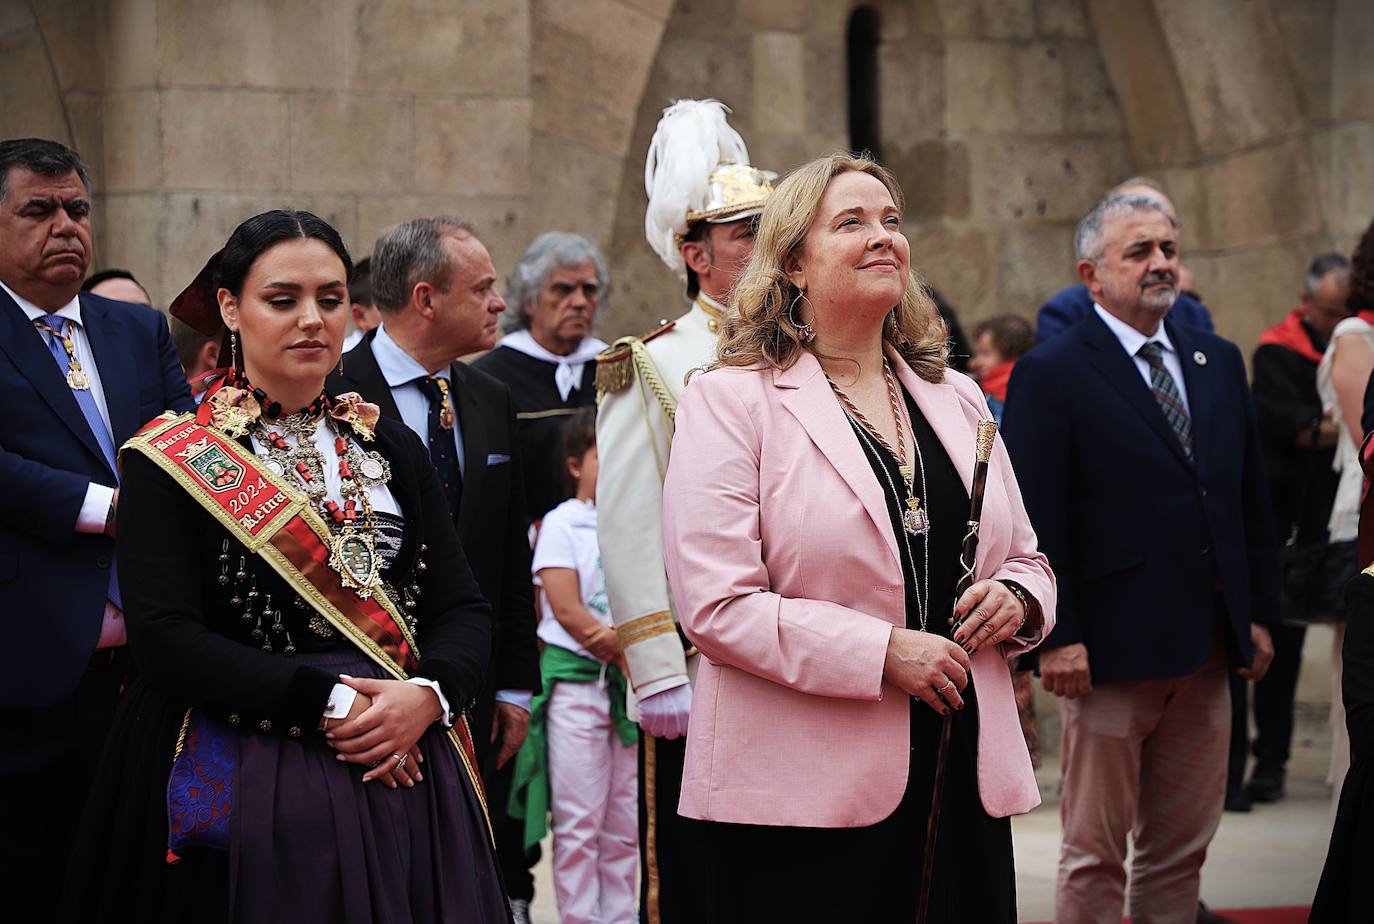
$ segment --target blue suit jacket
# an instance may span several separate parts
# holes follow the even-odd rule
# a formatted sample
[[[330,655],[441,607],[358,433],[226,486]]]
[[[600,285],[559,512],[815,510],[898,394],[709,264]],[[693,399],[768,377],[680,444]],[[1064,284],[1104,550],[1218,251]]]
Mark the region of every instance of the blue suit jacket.
[[[1080,284],[1062,290],[1050,298],[1041,308],[1036,318],[1036,344],[1044,343],[1058,336],[1066,330],[1093,314],[1093,300],[1086,285]],[[1214,332],[1214,326],[1208,309],[1190,293],[1180,292],[1168,318],[1175,323],[1188,325],[1209,332]]]
[[[1277,547],[1254,410],[1241,354],[1233,344],[1212,334],[1167,321],[1164,327],[1180,355],[1191,416],[1195,465],[1189,462],[1137,367],[1096,313],[1059,337],[1032,350],[1017,363],[1009,385],[1004,435],[1038,539],[1058,577],[1057,624],[1045,646],[1086,643],[1094,682],[1149,680],[1183,676],[1202,666],[1211,651],[1217,626],[1217,593],[1225,600],[1225,631],[1234,659],[1251,662],[1250,623],[1278,623]]]
[[[0,467],[0,614],[15,654],[0,675],[0,706],[52,704],[72,695],[98,640],[108,586],[114,541],[103,535],[79,534],[73,530],[90,482],[115,486],[115,477],[48,347],[17,304],[0,289]],[[189,411],[195,407],[164,317],[155,310],[84,293],[80,294],[82,318],[101,379],[116,447],[131,437],[140,426],[165,410]]]

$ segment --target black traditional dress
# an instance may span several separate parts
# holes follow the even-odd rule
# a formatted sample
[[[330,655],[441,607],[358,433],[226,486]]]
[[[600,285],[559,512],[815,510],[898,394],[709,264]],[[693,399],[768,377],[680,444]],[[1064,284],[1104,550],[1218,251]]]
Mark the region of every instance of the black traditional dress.
[[[290,585],[231,536],[193,497],[145,455],[125,452],[119,522],[125,614],[138,673],[119,706],[77,840],[60,918],[66,921],[212,922],[327,921],[349,924],[491,924],[510,920],[478,793],[444,730],[436,723],[419,740],[424,780],[411,789],[362,782],[363,768],[337,760],[316,727],[339,675],[386,678],[384,670],[307,605]],[[379,543],[391,594],[417,603],[409,609],[422,659],[412,674],[437,681],[452,709],[461,709],[480,688],[490,646],[490,612],[469,571],[428,454],[405,425],[382,420],[372,445],[391,465],[389,488],[401,513],[383,523]],[[187,709],[237,731],[229,849],[168,849],[168,778]]]
[[[1353,759],[1343,784],[1326,862],[1309,918],[1311,924],[1354,924],[1374,918],[1374,899],[1370,897],[1369,876],[1374,867],[1374,577],[1366,572],[1353,579],[1348,590],[1343,658],[1342,688]]]
[[[707,822],[708,900],[713,924],[769,920],[797,924],[848,921],[915,921],[942,717],[912,697],[909,777],[904,797],[888,819],[863,828],[776,827]],[[1015,888],[1010,819],[990,817],[983,808],[977,786],[978,713],[972,678],[962,694],[966,707],[954,716],[928,917],[929,922],[995,924],[1016,921]],[[854,430],[884,494],[902,562],[907,628],[920,629],[918,599],[925,599],[925,570],[928,563],[929,610],[925,630],[948,637],[969,497],[956,468],[915,402],[903,393],[923,464],[916,467],[915,492],[929,512],[929,545],[918,536],[904,542],[897,461],[853,421]]]

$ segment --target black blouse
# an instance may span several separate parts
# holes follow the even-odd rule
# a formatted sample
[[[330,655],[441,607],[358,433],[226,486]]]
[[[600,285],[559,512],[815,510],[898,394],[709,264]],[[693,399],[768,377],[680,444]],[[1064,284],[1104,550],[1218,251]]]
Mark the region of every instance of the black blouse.
[[[883,491],[901,560],[906,593],[906,623],[908,628],[920,628],[917,598],[926,594],[923,570],[929,562],[929,595],[926,631],[949,637],[955,590],[961,570],[959,559],[969,508],[969,495],[958,472],[939,439],[910,396],[902,391],[917,446],[908,448],[908,460],[911,464],[916,482],[914,489],[929,517],[928,543],[919,536],[906,536],[902,521],[903,503],[893,489],[900,491],[901,479],[896,460],[887,452],[855,421],[850,422]],[[916,447],[920,452],[920,464],[917,458]]]

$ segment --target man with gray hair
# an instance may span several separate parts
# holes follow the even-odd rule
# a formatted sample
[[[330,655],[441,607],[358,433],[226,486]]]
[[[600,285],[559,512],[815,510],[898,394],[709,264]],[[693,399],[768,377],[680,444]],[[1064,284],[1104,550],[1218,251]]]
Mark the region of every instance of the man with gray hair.
[[[1086,286],[1079,284],[1064,289],[1054,295],[1041,308],[1036,317],[1036,343],[1042,343],[1054,338],[1092,313],[1093,299]],[[1192,292],[1191,273],[1180,265],[1178,293],[1171,311],[1171,317],[1174,321],[1210,332],[1214,330],[1210,313]],[[1177,226],[1177,216],[1173,203],[1156,182],[1146,177],[1135,176],[1123,181],[1108,191],[1104,200],[1122,196],[1139,196],[1155,201]]]
[[[512,309],[501,321],[507,332],[494,350],[474,363],[474,367],[504,382],[510,389],[516,406],[521,448],[526,465],[526,496],[529,516],[534,522],[563,500],[563,463],[560,446],[562,425],[578,408],[595,404],[595,356],[608,345],[591,335],[600,302],[605,297],[609,283],[604,257],[595,243],[577,234],[551,231],[537,237],[520,257],[508,281],[507,293]]]
[[[513,844],[502,822],[511,761],[526,737],[531,697],[540,687],[522,462],[511,395],[506,385],[456,359],[493,347],[506,304],[497,290],[497,276],[489,253],[469,225],[451,217],[409,220],[382,232],[371,260],[371,296],[383,320],[341,359],[341,370],[329,383],[330,392],[356,391],[380,407],[382,414],[403,421],[425,442],[441,481],[470,566],[494,613],[492,655],[485,685],[471,711],[477,755],[490,797],[489,807],[503,865],[513,849],[519,857],[518,825]]]
[[[1231,342],[1165,318],[1177,297],[1180,265],[1176,222],[1154,198],[1117,195],[1097,204],[1079,225],[1077,270],[1094,302],[1091,315],[1060,336],[1033,349],[1014,367],[1007,396],[1004,435],[1041,548],[1054,564],[1060,590],[1056,627],[1040,648],[1044,687],[1060,698],[1063,779],[1061,852],[1054,919],[1061,924],[1100,924],[1121,921],[1127,886],[1127,845],[1134,839],[1129,908],[1135,920],[1179,924],[1200,920],[1199,871],[1223,810],[1230,720],[1229,672],[1258,680],[1272,655],[1267,626],[1278,622],[1277,551],[1255,417],[1242,356]]]

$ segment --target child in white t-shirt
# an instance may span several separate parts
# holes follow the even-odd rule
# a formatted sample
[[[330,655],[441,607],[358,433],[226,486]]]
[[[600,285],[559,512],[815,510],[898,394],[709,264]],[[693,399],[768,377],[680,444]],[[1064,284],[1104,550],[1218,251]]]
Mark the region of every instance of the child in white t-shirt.
[[[637,922],[635,887],[637,864],[637,730],[625,715],[625,688],[620,647],[612,625],[597,541],[595,496],[598,467],[594,409],[586,408],[570,418],[564,432],[564,457],[575,495],[544,515],[531,564],[536,586],[542,587],[539,635],[545,646],[541,664],[543,692],[533,701],[530,734],[517,762],[513,813],[526,817],[526,844],[542,833],[540,795],[547,791],[554,832],[553,875],[562,924]],[[548,784],[545,790],[538,777],[546,767]]]

